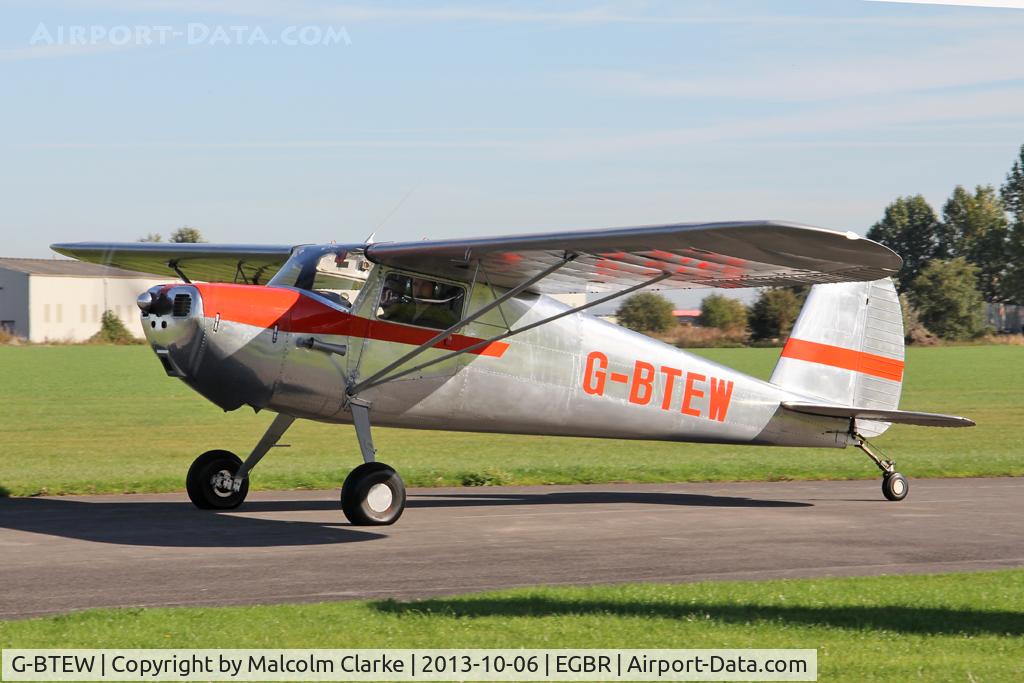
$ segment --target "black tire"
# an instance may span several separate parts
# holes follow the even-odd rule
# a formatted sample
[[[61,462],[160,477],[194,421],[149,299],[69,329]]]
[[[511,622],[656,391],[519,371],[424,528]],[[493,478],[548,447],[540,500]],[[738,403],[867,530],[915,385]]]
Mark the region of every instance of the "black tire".
[[[195,506],[201,509],[235,509],[245,500],[248,490],[248,477],[237,492],[215,487],[213,481],[216,475],[225,472],[233,476],[240,469],[242,462],[235,454],[225,450],[211,450],[200,455],[192,464],[187,474],[186,487],[189,498]]]
[[[909,494],[909,483],[905,476],[897,472],[884,475],[882,483],[882,491],[885,498],[891,501],[901,501]]]
[[[403,513],[406,502],[406,493],[404,483],[396,471],[383,463],[374,462],[361,465],[353,470],[346,479],[341,489],[341,507],[347,519],[354,525],[361,526],[394,524]]]

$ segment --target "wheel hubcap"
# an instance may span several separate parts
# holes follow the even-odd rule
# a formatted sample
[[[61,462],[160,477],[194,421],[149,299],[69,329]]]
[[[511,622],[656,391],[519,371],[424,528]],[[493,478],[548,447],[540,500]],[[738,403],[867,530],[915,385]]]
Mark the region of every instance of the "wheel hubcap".
[[[896,479],[892,484],[892,490],[894,494],[898,495],[902,495],[905,490],[905,484],[901,479]]]
[[[219,470],[211,479],[211,483],[214,494],[221,498],[225,498],[229,497],[234,493],[233,482],[233,475],[227,470]]]
[[[393,501],[393,494],[389,486],[379,483],[371,487],[366,497],[367,506],[375,513],[382,513],[389,509]]]

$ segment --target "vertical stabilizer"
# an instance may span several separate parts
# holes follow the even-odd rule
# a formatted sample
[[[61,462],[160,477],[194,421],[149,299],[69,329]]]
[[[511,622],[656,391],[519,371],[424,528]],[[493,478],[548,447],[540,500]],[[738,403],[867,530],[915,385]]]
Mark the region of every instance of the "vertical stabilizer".
[[[891,278],[876,281],[816,285],[812,287],[773,373],[770,382],[793,392],[846,406],[892,410],[898,408],[904,369],[904,337],[900,302]],[[885,431],[889,423],[857,419],[856,429],[864,436],[875,436]]]

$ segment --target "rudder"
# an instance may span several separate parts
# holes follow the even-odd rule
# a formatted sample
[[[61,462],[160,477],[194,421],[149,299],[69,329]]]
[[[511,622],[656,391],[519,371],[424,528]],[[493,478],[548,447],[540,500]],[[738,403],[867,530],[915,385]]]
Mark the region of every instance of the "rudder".
[[[888,278],[876,281],[816,285],[812,287],[770,380],[774,384],[793,392],[847,406],[893,410],[898,408],[902,385],[904,362],[904,336],[900,301],[892,280]],[[862,420],[857,420],[857,430],[864,436],[875,436],[885,431],[890,423]]]

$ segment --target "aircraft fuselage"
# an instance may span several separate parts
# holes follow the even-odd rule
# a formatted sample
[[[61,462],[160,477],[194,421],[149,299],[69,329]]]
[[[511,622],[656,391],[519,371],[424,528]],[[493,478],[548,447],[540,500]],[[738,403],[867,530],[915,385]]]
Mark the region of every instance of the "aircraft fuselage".
[[[423,429],[727,443],[846,447],[849,421],[782,411],[779,403],[808,398],[584,313],[575,313],[504,341],[480,342],[570,308],[547,296],[521,294],[434,345],[409,365],[473,348],[414,374],[359,391],[359,399],[370,403],[374,424]],[[314,420],[345,423],[352,421],[346,391],[436,335],[440,330],[378,319],[377,314],[386,268],[373,270],[351,309],[314,292],[292,288],[222,284],[168,285],[160,290],[163,304],[142,315],[147,338],[169,372],[227,411],[244,405]],[[489,303],[506,290],[476,284],[466,291],[466,310],[473,311]],[[309,349],[311,337],[323,344]]]

